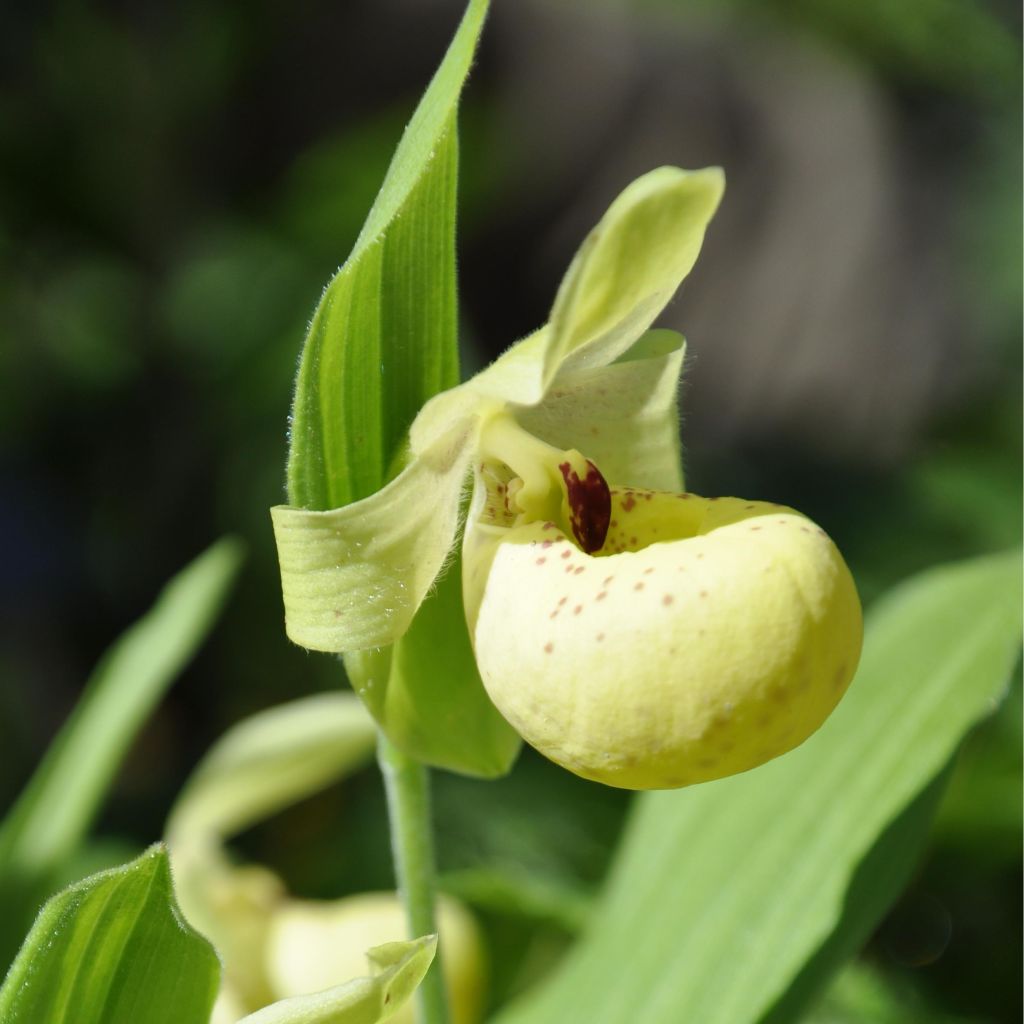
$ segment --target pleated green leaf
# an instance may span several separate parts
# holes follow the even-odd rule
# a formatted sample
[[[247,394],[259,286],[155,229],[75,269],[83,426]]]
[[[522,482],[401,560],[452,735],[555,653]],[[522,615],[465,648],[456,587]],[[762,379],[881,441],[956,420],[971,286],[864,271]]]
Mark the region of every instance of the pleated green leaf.
[[[426,399],[459,382],[456,328],[455,227],[458,150],[456,119],[458,102],[487,8],[487,0],[471,0],[449,49],[401,139],[380,192],[348,260],[327,287],[310,326],[300,364],[292,416],[288,476],[289,501],[293,506],[317,510],[336,509],[371,494],[383,484],[401,450],[409,426]]]
[[[367,954],[372,975],[354,980],[322,992],[281,1000],[243,1018],[238,1024],[377,1024],[390,1018],[407,1002],[423,978],[433,959],[436,949],[436,936],[426,936],[410,941],[389,943],[369,950]]]
[[[0,1021],[11,1024],[208,1024],[219,981],[220,966],[212,947],[183,920],[175,904],[166,850],[156,845],[128,865],[92,876],[53,896],[44,907],[0,989]]]
[[[748,1024],[768,1018],[774,1024],[796,1021],[813,993],[826,981],[841,957],[864,939],[907,870],[907,854],[927,827],[935,801],[929,790],[969,728],[998,706],[1019,653],[1021,618],[1021,557],[1016,552],[931,570],[894,590],[870,614],[860,670],[846,698],[825,725],[798,749],[752,772],[688,789],[647,794],[640,798],[591,930],[551,980],[499,1018],[501,1024],[554,1024],[572,1020],[611,1024],[637,1020],[649,1024]]]
[[[168,583],[149,613],[132,627],[106,652],[86,685],[82,697],[0,829],[0,918],[18,930],[13,938],[3,927],[0,954],[11,955],[48,889],[48,877],[83,839],[121,762],[141,726],[169,686],[207,636],[221,608],[242,558],[239,544],[229,538],[214,545]]]

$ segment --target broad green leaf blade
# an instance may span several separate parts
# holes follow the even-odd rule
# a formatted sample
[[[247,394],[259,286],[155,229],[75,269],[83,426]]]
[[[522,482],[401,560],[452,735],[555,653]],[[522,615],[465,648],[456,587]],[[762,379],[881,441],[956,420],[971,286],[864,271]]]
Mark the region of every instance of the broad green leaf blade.
[[[167,585],[149,613],[127,631],[105,655],[89,679],[81,699],[0,830],[0,896],[10,913],[9,897],[16,897],[34,880],[42,878],[72,852],[84,836],[119,765],[144,720],[207,635],[222,606],[241,559],[240,544],[228,538],[211,547]]]
[[[376,730],[370,716],[355,695],[341,692],[316,695],[275,707],[245,719],[223,735],[207,754],[187,783],[169,819],[167,833],[171,841],[189,842],[193,839],[226,838],[299,801],[371,760],[376,745]]]
[[[805,964],[783,995],[760,1020],[764,1024],[784,1024],[803,1019],[804,1011],[812,1004],[835,973],[857,953],[910,879],[929,838],[930,828],[952,772],[951,765],[940,772],[885,830],[854,871],[845,894],[842,916],[828,938]]]
[[[422,980],[433,959],[436,948],[436,936],[427,936],[410,941],[389,943],[370,950],[367,954],[373,974],[369,977],[357,979],[322,992],[282,1000],[244,1018],[239,1024],[376,1024],[389,1018],[408,1000]]]
[[[545,383],[574,371],[608,364],[634,344],[670,300],[698,257],[706,228],[725,190],[723,172],[716,167],[692,172],[663,166],[637,179],[621,193],[583,243],[560,286],[550,318],[550,331],[544,359]]]
[[[309,649],[339,653],[389,645],[405,633],[447,559],[458,529],[461,488],[472,452],[472,425],[459,422],[426,451],[418,454],[396,479],[369,497],[341,508],[321,512],[282,506],[271,509],[280,564],[287,634],[293,642]]]
[[[677,493],[683,489],[677,396],[685,349],[685,340],[673,331],[650,331],[628,352],[629,357],[612,364],[571,374],[551,390],[542,404],[517,410],[517,419],[526,430],[558,448],[580,450],[599,467],[608,482]]]
[[[349,259],[327,287],[312,321],[301,359],[292,417],[288,477],[289,502],[294,506],[320,510],[338,508],[375,492],[385,481],[418,409],[433,395],[458,383],[454,241],[458,147],[456,128],[457,106],[487,9],[487,0],[471,0],[451,46],[405,131],[380,192]]]
[[[758,1020],[781,999],[817,951],[844,927],[844,904],[856,871],[886,829],[915,801],[947,763],[965,731],[997,705],[1020,649],[1020,558],[1016,552],[932,570],[904,584],[882,601],[870,617],[860,670],[846,698],[828,722],[799,749],[752,772],[681,791],[646,794],[639,802],[592,930],[548,984],[500,1017],[501,1024],[544,1024],[576,1019],[601,1024],[641,1019],[647,1024],[676,1024],[682,1018],[708,1024],[744,1024]]]
[[[352,653],[345,658],[346,669],[356,689],[391,740],[406,754],[424,763],[475,776],[494,777],[508,772],[520,748],[520,739],[492,704],[480,679],[469,638],[461,597],[461,561],[457,559],[422,605],[410,630],[390,649]]]
[[[185,923],[175,904],[166,850],[156,845],[128,865],[92,876],[53,896],[43,908],[0,990],[0,1021],[11,1024],[207,1024],[219,982],[220,966],[212,947]]]

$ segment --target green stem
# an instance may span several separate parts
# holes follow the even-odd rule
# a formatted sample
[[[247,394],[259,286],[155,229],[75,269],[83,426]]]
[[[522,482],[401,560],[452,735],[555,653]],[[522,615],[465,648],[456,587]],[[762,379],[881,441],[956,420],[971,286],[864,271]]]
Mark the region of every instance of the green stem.
[[[429,779],[426,767],[398,750],[381,732],[378,739],[378,760],[385,783],[396,881],[406,912],[410,938],[437,933],[435,921],[435,870],[430,811]],[[416,993],[416,1024],[449,1024],[447,997],[441,967],[441,947]]]

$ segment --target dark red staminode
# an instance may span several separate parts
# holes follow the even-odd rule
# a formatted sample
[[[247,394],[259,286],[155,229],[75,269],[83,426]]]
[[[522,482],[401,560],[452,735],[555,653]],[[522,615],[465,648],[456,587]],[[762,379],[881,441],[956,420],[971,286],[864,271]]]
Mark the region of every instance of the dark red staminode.
[[[588,553],[593,553],[603,546],[609,527],[611,511],[611,498],[608,484],[594,463],[587,459],[587,474],[582,480],[567,460],[558,466],[566,483],[570,513],[570,523],[573,533],[581,548]]]

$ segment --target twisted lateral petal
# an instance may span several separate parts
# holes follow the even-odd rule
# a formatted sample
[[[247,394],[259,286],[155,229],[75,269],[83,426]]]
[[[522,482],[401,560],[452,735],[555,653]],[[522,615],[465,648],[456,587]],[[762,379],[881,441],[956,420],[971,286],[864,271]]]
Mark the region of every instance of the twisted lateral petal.
[[[588,557],[551,523],[534,523],[509,529],[475,524],[466,532],[466,608],[481,675],[494,703],[523,737],[546,756],[581,776],[627,789],[671,788],[714,779],[752,768],[797,746],[819,727],[840,700],[856,669],[862,634],[860,604],[847,567],[826,534],[793,510],[764,503],[633,490],[613,491],[612,523],[603,549]]]
[[[455,541],[458,525],[460,493],[473,447],[474,421],[464,418],[417,455],[395,480],[368,498],[342,508],[322,512],[282,506],[271,509],[280,564],[288,637],[305,648],[331,652],[343,652],[388,645],[407,631],[416,612],[444,564]]]

